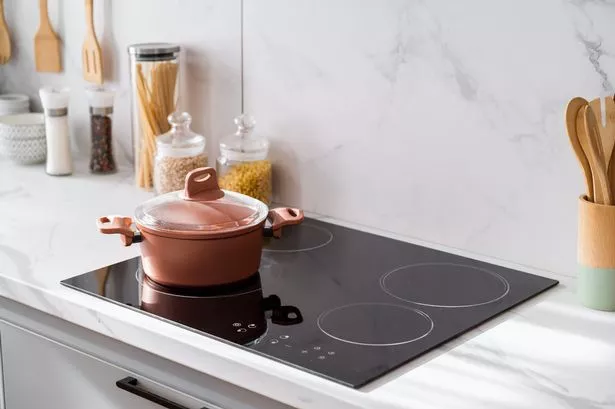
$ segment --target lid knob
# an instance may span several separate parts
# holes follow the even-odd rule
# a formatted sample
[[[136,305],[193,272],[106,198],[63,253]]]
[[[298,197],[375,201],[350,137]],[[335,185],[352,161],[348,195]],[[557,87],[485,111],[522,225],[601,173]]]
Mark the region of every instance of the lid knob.
[[[219,187],[217,179],[217,175],[215,169],[211,167],[205,167],[192,170],[186,175],[183,199],[191,201],[210,201],[219,199],[223,197],[224,193]]]

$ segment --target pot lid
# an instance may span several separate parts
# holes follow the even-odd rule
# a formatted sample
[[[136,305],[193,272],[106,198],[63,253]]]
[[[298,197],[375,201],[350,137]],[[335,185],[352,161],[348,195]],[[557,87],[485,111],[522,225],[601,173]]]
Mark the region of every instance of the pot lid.
[[[216,172],[212,167],[196,169],[187,174],[184,190],[170,192],[151,199],[138,206],[135,212],[135,219],[140,225],[159,232],[178,233],[196,233],[209,234],[228,233],[246,229],[260,223],[267,217],[268,208],[264,203],[245,195],[219,189]]]

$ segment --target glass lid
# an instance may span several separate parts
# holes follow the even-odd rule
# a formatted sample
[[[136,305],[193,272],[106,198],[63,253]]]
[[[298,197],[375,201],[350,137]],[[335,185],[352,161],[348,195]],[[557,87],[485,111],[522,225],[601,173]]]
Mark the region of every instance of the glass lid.
[[[186,176],[185,189],[164,194],[147,201],[136,208],[135,217],[138,224],[156,231],[184,233],[222,233],[231,232],[254,226],[260,223],[267,217],[268,208],[264,203],[245,195],[219,189],[216,172],[213,168],[200,168],[192,171]]]

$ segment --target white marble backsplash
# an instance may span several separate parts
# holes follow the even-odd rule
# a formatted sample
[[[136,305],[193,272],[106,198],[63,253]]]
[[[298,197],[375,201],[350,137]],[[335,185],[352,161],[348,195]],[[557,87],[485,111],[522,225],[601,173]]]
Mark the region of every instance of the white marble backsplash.
[[[246,0],[244,11],[245,86],[246,108],[256,113],[260,131],[272,137],[276,160],[278,199],[323,214],[454,247],[573,275],[576,252],[576,199],[583,187],[580,170],[569,146],[564,127],[564,106],[572,96],[596,97],[612,88],[615,67],[615,1],[445,0],[296,0]]]
[[[615,42],[615,1],[611,0],[470,0],[457,2],[444,0],[244,0],[243,20],[245,109],[255,114],[258,130],[272,139],[277,201],[300,206],[306,210],[396,233],[569,275],[574,275],[576,230],[576,198],[583,190],[582,178],[564,131],[563,111],[568,100],[577,94],[590,99],[613,89]],[[183,105],[194,115],[195,129],[207,135],[213,157],[219,137],[233,130],[232,118],[241,107],[241,0],[108,0],[95,2],[97,30],[104,46],[109,83],[119,89],[114,131],[124,158],[130,151],[127,44],[144,41],[176,41],[185,47]],[[64,75],[34,73],[32,40],[39,20],[36,0],[5,0],[7,17],[14,39],[16,59],[0,69],[0,91],[34,94],[41,84],[68,85],[75,90],[71,103],[76,151],[88,154],[87,106],[82,89],[80,52],[85,30],[82,0],[49,0],[51,17],[65,44]]]

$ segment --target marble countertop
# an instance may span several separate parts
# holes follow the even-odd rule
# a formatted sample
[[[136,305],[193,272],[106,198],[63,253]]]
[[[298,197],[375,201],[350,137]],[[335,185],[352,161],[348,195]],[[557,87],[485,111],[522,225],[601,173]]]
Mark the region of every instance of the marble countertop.
[[[593,311],[579,306],[574,295],[575,279],[487,258],[333,220],[328,221],[373,232],[557,279],[562,283],[558,287],[496,318],[455,340],[390,373],[364,388],[354,390],[274,361],[61,286],[60,280],[138,255],[138,246],[126,247],[96,232],[94,220],[104,214],[132,214],[134,207],[151,195],[133,188],[131,172],[127,168],[113,175],[97,176],[88,174],[85,163],[79,163],[75,175],[68,177],[51,177],[46,175],[42,166],[18,167],[2,161],[0,170],[0,295],[9,298],[163,357],[298,408],[422,408],[615,408],[615,313]]]

